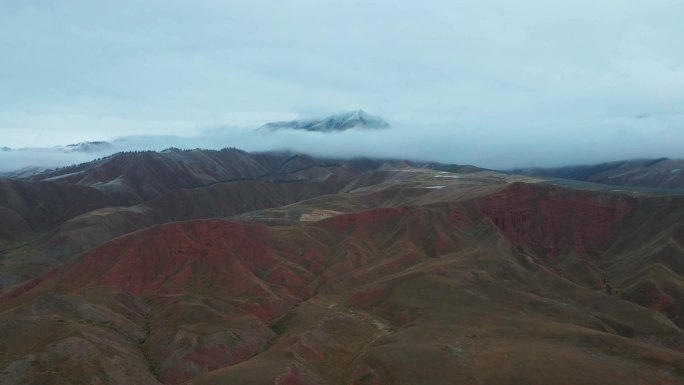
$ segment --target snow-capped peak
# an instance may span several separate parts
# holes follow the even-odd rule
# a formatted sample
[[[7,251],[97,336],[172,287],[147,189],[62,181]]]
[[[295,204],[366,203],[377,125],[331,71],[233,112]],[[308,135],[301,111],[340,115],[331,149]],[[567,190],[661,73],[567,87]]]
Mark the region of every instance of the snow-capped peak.
[[[311,131],[325,132],[342,131],[350,129],[383,129],[391,127],[386,121],[381,118],[369,114],[362,110],[354,110],[356,111],[347,112],[330,116],[325,118],[274,122],[268,123],[258,128],[261,131],[266,131],[270,132],[282,129],[293,129]]]

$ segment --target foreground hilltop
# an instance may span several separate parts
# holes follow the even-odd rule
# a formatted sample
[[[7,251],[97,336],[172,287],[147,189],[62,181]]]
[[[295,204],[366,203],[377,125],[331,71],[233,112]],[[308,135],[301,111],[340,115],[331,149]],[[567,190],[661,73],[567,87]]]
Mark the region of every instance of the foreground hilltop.
[[[108,162],[83,165],[62,174],[33,179],[7,181],[0,198],[7,211],[4,222],[25,221],[25,233],[1,242],[3,269],[23,279],[7,285],[0,296],[0,384],[102,383],[119,384],[381,384],[682,384],[684,374],[684,198],[676,195],[602,191],[557,186],[536,178],[504,174],[468,166],[373,160],[338,160],[336,164],[302,155],[237,153],[227,150],[234,159],[250,159],[269,173],[185,188],[175,182],[164,184],[167,190],[139,203],[122,203],[104,186],[113,176],[142,191],[145,182],[157,185],[159,167],[141,168],[147,177],[134,180],[135,169],[160,157],[179,164],[173,171],[208,170],[226,154],[183,152],[151,154],[111,175]]]

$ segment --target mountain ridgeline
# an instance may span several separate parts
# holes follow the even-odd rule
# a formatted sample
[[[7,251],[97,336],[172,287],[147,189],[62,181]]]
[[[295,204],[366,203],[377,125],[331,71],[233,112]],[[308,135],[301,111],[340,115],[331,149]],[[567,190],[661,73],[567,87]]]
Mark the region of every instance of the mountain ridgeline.
[[[559,178],[611,185],[668,189],[684,189],[684,160],[664,158],[657,159],[646,159],[610,162],[592,165],[570,166],[555,168],[532,168],[511,170],[512,173],[542,177]]]

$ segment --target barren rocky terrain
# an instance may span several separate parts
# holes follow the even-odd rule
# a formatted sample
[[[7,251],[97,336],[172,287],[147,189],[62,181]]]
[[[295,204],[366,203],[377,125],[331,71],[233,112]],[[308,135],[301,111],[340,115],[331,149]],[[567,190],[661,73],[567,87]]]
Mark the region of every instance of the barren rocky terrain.
[[[684,196],[674,192],[602,188],[589,184],[571,186],[536,177],[505,174],[474,167],[388,160],[327,160],[289,153],[251,153],[231,149],[219,151],[172,151],[118,154],[98,161],[18,179],[0,179],[0,384],[336,384],[684,384]]]

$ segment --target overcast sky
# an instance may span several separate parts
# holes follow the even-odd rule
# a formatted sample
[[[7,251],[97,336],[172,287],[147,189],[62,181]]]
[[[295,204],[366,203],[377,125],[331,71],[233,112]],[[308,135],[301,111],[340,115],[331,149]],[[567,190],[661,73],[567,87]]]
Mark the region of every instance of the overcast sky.
[[[352,1],[348,0],[224,1],[129,0],[103,1],[1,0],[0,9],[0,147],[49,147],[90,140],[117,140],[120,146],[161,148],[167,145],[219,147],[235,146],[251,150],[286,148],[320,154],[396,156],[475,164],[488,167],[550,166],[639,157],[684,156],[684,4],[683,0],[463,1]],[[390,122],[395,128],[384,132],[325,135],[279,134],[266,138],[248,130],[269,121],[315,116],[361,108]],[[0,170],[32,161],[15,154],[12,161],[0,152]]]

